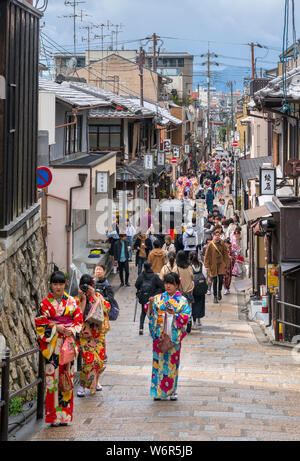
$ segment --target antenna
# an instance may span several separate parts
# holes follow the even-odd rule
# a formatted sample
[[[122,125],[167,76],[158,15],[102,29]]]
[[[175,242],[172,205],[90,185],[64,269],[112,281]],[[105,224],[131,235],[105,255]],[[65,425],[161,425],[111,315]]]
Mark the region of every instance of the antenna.
[[[69,6],[73,8],[73,14],[71,15],[58,16],[58,18],[72,18],[73,20],[73,30],[74,50],[74,58],[76,58],[76,18],[80,18],[82,23],[84,15],[85,16],[92,16],[85,13],[81,10],[80,14],[77,14],[76,11],[77,6],[80,4],[87,3],[84,1],[73,1],[65,0],[64,4],[65,6]]]

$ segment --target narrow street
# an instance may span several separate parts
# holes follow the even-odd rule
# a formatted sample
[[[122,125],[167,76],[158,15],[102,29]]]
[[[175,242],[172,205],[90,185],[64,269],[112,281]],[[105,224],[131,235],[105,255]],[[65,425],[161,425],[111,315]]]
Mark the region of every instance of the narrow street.
[[[111,330],[107,337],[109,361],[102,380],[103,391],[82,399],[74,397],[74,422],[70,427],[50,428],[43,423],[35,427],[34,432],[26,440],[39,441],[51,440],[88,441],[106,440],[111,441],[218,441],[229,440],[244,441],[297,440],[300,436],[300,410],[299,395],[300,373],[291,354],[291,349],[277,347],[270,344],[256,323],[253,331],[237,303],[240,295],[234,294],[224,297],[221,304],[213,305],[211,296],[207,296],[206,314],[201,330],[194,331],[184,340],[179,377],[178,401],[153,402],[149,394],[152,359],[152,342],[146,324],[143,337],[138,335],[139,308],[136,322],[134,323],[135,292],[134,285],[136,274],[134,264],[131,269],[131,288],[119,288],[116,297],[122,309],[118,320],[111,323]],[[113,283],[116,288],[120,280],[116,276]]]

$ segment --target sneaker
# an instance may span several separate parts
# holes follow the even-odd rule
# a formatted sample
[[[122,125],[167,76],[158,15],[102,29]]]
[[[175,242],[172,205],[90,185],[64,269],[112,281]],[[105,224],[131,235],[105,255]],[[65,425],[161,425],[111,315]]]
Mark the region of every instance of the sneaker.
[[[218,300],[221,301],[222,299],[222,294],[220,291],[218,295]]]
[[[121,282],[120,287],[124,287],[124,283],[122,283]]]
[[[193,321],[192,328],[192,330],[197,330],[197,326],[196,321]]]
[[[98,382],[96,389],[97,392],[100,391],[104,390],[103,389],[102,385]]]
[[[86,393],[85,395],[85,388],[81,386],[79,386],[77,394],[77,396],[83,398],[81,397],[85,397]]]
[[[211,291],[209,289],[207,292],[207,295],[211,295]]]
[[[170,400],[173,401],[174,401],[178,400],[178,396],[177,393],[173,393],[170,397]]]
[[[225,289],[224,290],[224,295],[225,295],[229,294],[229,290]]]

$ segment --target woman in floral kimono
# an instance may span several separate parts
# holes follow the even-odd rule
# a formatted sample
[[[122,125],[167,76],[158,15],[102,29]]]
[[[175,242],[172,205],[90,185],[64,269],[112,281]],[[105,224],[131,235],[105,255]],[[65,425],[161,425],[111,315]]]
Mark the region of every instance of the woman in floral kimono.
[[[175,273],[171,273],[164,277],[165,293],[158,295],[153,298],[150,298],[149,303],[145,307],[149,321],[149,327],[151,335],[153,339],[153,364],[152,375],[151,396],[156,400],[166,399],[170,396],[170,400],[177,400],[177,395],[178,373],[180,360],[181,342],[186,335],[186,328],[191,315],[191,309],[185,297],[183,297],[179,291],[180,280],[179,275]],[[159,348],[159,341],[161,336],[164,331],[164,318],[168,312],[173,318],[171,326],[171,335],[172,347],[164,354]]]
[[[64,292],[66,280],[62,272],[58,271],[52,274],[50,281],[51,288],[48,297],[42,301],[39,314],[35,321],[39,344],[42,354],[46,361],[45,372],[46,389],[45,412],[45,422],[53,426],[66,425],[72,421],[73,417],[73,393],[74,361],[62,365],[60,350],[65,338],[72,337],[75,351],[75,359],[78,353],[78,347],[75,340],[76,334],[80,333],[82,327],[83,319],[82,313],[78,307],[74,298],[70,297]]]
[[[79,296],[76,300],[83,314],[84,321],[80,337],[80,347],[82,359],[82,369],[80,375],[80,385],[77,394],[78,397],[85,397],[85,390],[89,389],[91,394],[94,395],[96,391],[101,391],[102,387],[98,379],[105,369],[104,363],[106,346],[105,337],[110,328],[109,323],[108,313],[110,309],[110,303],[107,302],[100,293],[96,293],[93,286],[94,284],[93,278],[88,274],[81,276],[79,287],[80,285]],[[100,324],[89,322],[87,317],[93,304],[98,301],[102,304],[104,312],[104,321]]]

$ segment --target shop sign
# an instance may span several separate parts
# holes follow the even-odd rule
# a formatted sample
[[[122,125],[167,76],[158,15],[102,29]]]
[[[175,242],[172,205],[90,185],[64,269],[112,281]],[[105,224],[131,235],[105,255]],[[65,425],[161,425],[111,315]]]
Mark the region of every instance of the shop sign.
[[[108,193],[108,172],[101,172],[97,171],[96,176],[96,193]]]
[[[145,169],[150,170],[148,169],[152,170],[153,168],[153,155],[149,154],[146,154],[145,156],[144,163]]]
[[[171,150],[171,141],[170,139],[167,139],[163,140],[163,148],[164,152],[170,152]]]
[[[276,169],[274,168],[267,168],[261,167],[260,170],[260,195],[266,195],[275,196],[276,194]]]
[[[267,266],[267,283],[268,289],[270,293],[274,293],[278,291],[279,287],[279,267],[280,266],[271,264]]]
[[[157,155],[157,165],[160,166],[164,166],[165,164],[165,154],[161,152],[160,151]]]

